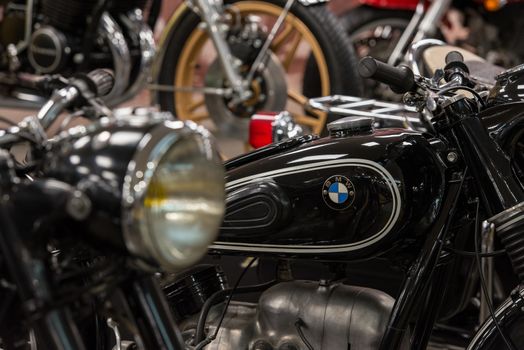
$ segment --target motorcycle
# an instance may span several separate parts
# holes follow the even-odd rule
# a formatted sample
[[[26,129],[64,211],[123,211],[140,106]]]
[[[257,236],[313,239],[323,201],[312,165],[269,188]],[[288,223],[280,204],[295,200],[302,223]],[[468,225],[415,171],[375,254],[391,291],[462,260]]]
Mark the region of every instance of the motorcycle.
[[[403,1],[388,1],[360,0],[360,6],[340,16],[360,58],[369,55],[393,65],[409,61],[409,49],[412,44],[428,38],[441,39],[451,45],[459,46],[484,58],[493,64],[508,68],[520,64],[524,57],[524,48],[518,40],[519,34],[522,30],[519,19],[524,10],[521,1],[453,1],[449,0],[428,2],[415,0]],[[389,99],[394,97],[385,86],[370,83],[367,87],[367,93]]]
[[[115,84],[112,91],[103,99],[108,106],[115,106],[133,97],[144,87],[150,77],[155,51],[155,43],[151,28],[158,16],[160,2],[155,0],[149,8],[149,17],[147,22],[142,12],[146,9],[146,0],[117,1],[73,0],[12,1],[2,0],[0,5],[0,92],[3,96],[2,103],[3,107],[39,108],[47,101],[39,90],[34,88],[33,82],[41,74],[58,74],[68,76],[98,68],[111,68],[116,74]]]
[[[446,56],[446,66],[430,78],[414,74],[409,67],[394,67],[368,57],[361,61],[359,71],[364,77],[379,80],[404,96],[405,104],[431,116],[427,132],[402,128],[373,129],[373,119],[365,115],[346,117],[329,124],[330,136],[322,138],[312,135],[296,137],[264,147],[226,162],[226,212],[218,240],[211,245],[209,253],[224,258],[237,255],[249,256],[236,283],[230,287],[222,272],[211,266],[198,266],[164,287],[186,342],[196,349],[422,349],[432,342],[440,321],[459,317],[474,299],[481,310],[481,327],[476,321],[468,330],[464,321],[451,332],[469,349],[524,349],[522,326],[524,322],[523,256],[524,195],[521,146],[523,106],[521,88],[524,77],[524,64],[497,75],[494,87],[488,90],[471,74],[460,53],[453,51]],[[275,270],[263,284],[240,286],[240,281],[249,268],[269,257],[278,259]],[[355,265],[360,267],[360,275],[379,276],[393,281],[398,274],[398,290],[390,292],[395,298],[376,287],[351,282]],[[497,307],[493,279],[494,264],[509,275],[503,288],[505,299]],[[356,108],[362,101],[338,99],[323,102],[326,110]],[[308,274],[324,269],[320,280],[301,280],[293,267],[305,264]],[[233,301],[233,294],[255,293],[259,296],[256,302]]]
[[[159,44],[158,57],[152,31],[160,13],[162,0],[103,1],[27,0],[27,1],[0,1],[0,83],[3,88],[2,95],[14,98],[4,102],[7,106],[38,107],[45,101],[31,86],[36,74],[59,74],[68,76],[96,68],[110,68],[115,71],[116,83],[111,93],[104,98],[107,105],[115,106],[133,97],[152,80],[148,87],[163,110],[170,110],[180,119],[201,122],[208,119],[216,124],[217,130],[236,138],[245,138],[249,116],[260,110],[281,110],[289,103],[297,121],[315,132],[322,132],[328,117],[324,114],[307,114],[302,107],[308,97],[341,93],[357,95],[361,94],[361,82],[356,71],[356,58],[341,26],[325,7],[326,0],[314,1],[307,0],[233,1],[189,0],[180,5],[168,22]],[[307,65],[309,79],[315,79],[314,84],[301,79]],[[312,58],[304,59],[310,52]]]
[[[2,122],[12,126],[0,131],[0,296],[0,348],[5,349],[136,349],[183,349],[182,339],[158,282],[157,271],[177,271],[193,264],[207,251],[207,246],[215,238],[224,210],[223,168],[208,132],[194,123],[175,121],[171,114],[147,109],[110,110],[99,98],[113,89],[114,78],[107,70],[98,70],[69,79],[55,76],[42,76],[34,86],[46,92],[54,91],[36,116],[29,116],[17,125],[2,117]],[[56,135],[50,138],[45,133],[64,112],[67,116],[60,124]],[[85,118],[91,123],[68,127],[76,118]],[[123,336],[134,335],[133,341],[124,341]]]
[[[323,113],[311,113],[303,109],[308,97],[322,96],[340,93],[361,95],[361,82],[356,70],[357,60],[342,27],[327,9],[325,0],[277,0],[255,1],[233,0],[222,1],[200,0],[187,0],[179,7],[170,20],[160,41],[160,48],[154,76],[155,82],[150,88],[158,91],[157,99],[162,109],[171,111],[180,119],[206,123],[223,135],[243,138],[247,137],[249,117],[259,111],[272,111],[289,110],[297,122],[313,132],[321,133],[330,117]]]

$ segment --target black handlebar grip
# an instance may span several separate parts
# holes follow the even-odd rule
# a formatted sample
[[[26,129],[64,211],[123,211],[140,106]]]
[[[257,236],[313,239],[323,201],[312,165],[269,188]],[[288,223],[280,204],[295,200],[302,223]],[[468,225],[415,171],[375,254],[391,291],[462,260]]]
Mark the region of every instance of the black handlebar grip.
[[[113,89],[115,82],[114,74],[110,70],[104,69],[97,69],[88,73],[87,76],[89,83],[91,89],[96,96],[99,97],[107,95]]]
[[[360,75],[364,78],[370,78],[386,84],[390,86],[391,90],[397,93],[403,93],[411,91],[415,88],[415,81],[413,72],[408,67],[404,66],[394,67],[377,60],[369,56],[360,59],[358,70]]]
[[[445,60],[446,65],[444,69],[447,73],[445,78],[448,82],[451,78],[450,74],[451,75],[458,72],[462,75],[469,74],[469,70],[467,66],[464,62],[464,57],[460,52],[456,51],[451,51],[446,55]]]
[[[445,59],[445,63],[448,64],[454,62],[464,62],[464,58],[462,54],[460,52],[456,51],[451,51],[446,55]]]

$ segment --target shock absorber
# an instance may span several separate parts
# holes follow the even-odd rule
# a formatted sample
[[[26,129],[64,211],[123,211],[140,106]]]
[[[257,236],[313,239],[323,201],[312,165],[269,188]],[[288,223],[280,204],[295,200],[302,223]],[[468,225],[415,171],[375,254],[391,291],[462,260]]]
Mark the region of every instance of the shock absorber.
[[[500,239],[509,257],[515,272],[521,282],[524,282],[524,201],[514,206],[503,211],[487,220],[488,225],[493,225],[496,233]],[[485,225],[483,226],[489,229],[489,226]]]

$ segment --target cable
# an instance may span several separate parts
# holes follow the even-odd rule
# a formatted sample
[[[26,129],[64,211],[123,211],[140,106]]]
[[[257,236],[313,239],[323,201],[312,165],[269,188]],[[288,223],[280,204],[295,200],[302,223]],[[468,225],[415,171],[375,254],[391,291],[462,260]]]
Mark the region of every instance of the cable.
[[[484,101],[478,92],[471,88],[466,86],[454,86],[452,87],[446,88],[439,91],[438,90],[438,95],[441,95],[446,93],[449,92],[457,90],[465,90],[473,94],[476,98],[481,104],[484,109],[486,105]]]
[[[486,299],[490,314],[497,329],[508,349],[513,350],[517,349],[512,345],[511,341],[507,338],[501,328],[497,319],[490,299],[489,298],[489,294],[487,291],[487,286],[484,277],[481,264],[481,259],[480,255],[478,237],[480,233],[479,230],[480,225],[479,220],[479,212],[480,202],[477,198],[477,206],[476,210],[474,242],[476,255],[476,259],[482,291]]]
[[[254,257],[244,269],[238,278],[227,299],[224,309],[222,313],[218,324],[213,334],[197,344],[195,347],[195,350],[201,350],[215,339],[218,334],[228,308],[232,299],[234,293],[243,277],[248,270],[253,264],[254,262],[258,260],[258,257]]]
[[[313,346],[311,345],[305,336],[301,327],[305,325],[304,321],[300,318],[299,317],[295,323],[295,326],[299,335],[299,336],[308,349],[309,350],[314,350]]]
[[[231,288],[224,290],[220,290],[212,294],[206,301],[201,309],[197,323],[195,337],[194,343],[198,343],[204,340],[205,334],[205,324],[210,310],[212,306],[216,304],[220,299],[230,294],[234,290]],[[266,289],[272,286],[277,283],[277,280],[274,280],[260,284],[249,286],[238,287],[235,292],[237,293],[250,293],[255,292]]]
[[[471,257],[479,256],[482,258],[486,258],[499,256],[506,255],[507,253],[505,249],[498,250],[490,252],[483,253],[479,253],[475,252],[461,250],[450,247],[443,247],[444,250],[460,255]]]

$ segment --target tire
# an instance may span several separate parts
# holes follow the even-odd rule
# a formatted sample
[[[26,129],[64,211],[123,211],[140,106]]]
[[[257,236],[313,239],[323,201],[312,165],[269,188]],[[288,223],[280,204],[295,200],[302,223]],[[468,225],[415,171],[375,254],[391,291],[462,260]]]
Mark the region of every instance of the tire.
[[[390,56],[400,37],[404,31],[413,15],[413,11],[403,10],[398,10],[380,9],[368,6],[360,6],[347,12],[341,16],[341,21],[359,59],[365,56],[371,56],[382,61],[387,61]],[[395,100],[399,98],[397,95],[392,93],[387,86],[368,80],[364,82],[365,90],[365,95],[370,97],[391,100]]]
[[[360,95],[363,90],[362,83],[357,71],[357,59],[353,51],[343,28],[333,15],[323,6],[313,6],[305,7],[296,1],[290,10],[290,15],[301,21],[310,32],[316,41],[324,58],[327,69],[329,80],[327,88],[323,87],[323,95],[342,94]],[[199,17],[192,12],[186,11],[167,36],[165,52],[161,65],[158,83],[162,85],[174,86],[177,82],[178,72],[177,67],[183,53],[187,49],[184,45],[197,29],[200,21]],[[184,102],[182,97],[176,97],[180,93],[160,92],[157,97],[161,107],[172,112],[181,119],[194,119],[183,114],[180,105],[180,101]],[[226,0],[225,5],[242,6],[247,9],[251,6],[261,6],[265,4],[282,9],[287,1],[281,0],[267,0],[263,1],[251,0]],[[234,133],[233,137],[242,139],[246,137],[249,117],[244,116],[228,122]],[[319,122],[311,127],[311,131],[319,133],[325,128],[326,117],[315,117]],[[304,85],[308,83],[303,73],[298,72],[302,77],[302,86],[296,92],[304,94]],[[314,123],[307,119],[308,113],[304,110],[304,122]],[[220,125],[219,131],[228,130],[226,126]],[[286,84],[287,96],[291,96],[289,92],[290,86]],[[207,109],[209,98],[206,94],[206,109]],[[314,74],[320,76],[319,70],[317,68]],[[287,99],[284,108],[287,109],[288,100]],[[301,120],[297,119],[298,124],[302,124]],[[302,95],[300,102],[304,100]],[[295,98],[294,103],[299,100]],[[237,135],[244,132],[244,135]]]

